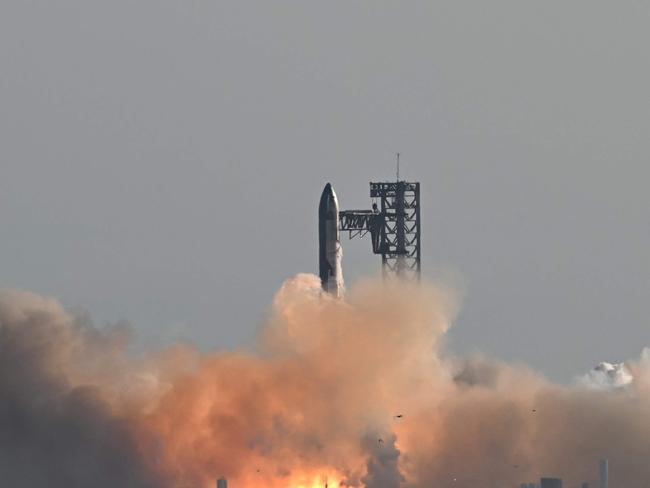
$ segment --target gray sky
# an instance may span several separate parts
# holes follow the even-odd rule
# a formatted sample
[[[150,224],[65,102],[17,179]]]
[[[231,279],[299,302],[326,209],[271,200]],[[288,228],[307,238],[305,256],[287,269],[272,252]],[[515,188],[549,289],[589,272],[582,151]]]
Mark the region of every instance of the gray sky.
[[[99,323],[127,318],[147,341],[165,343],[180,338],[218,349],[242,344],[252,338],[277,287],[294,272],[316,271],[317,205],[323,184],[331,180],[344,208],[369,207],[368,181],[394,178],[394,152],[403,152],[403,176],[423,183],[424,269],[427,277],[458,275],[465,286],[463,307],[452,334],[453,348],[459,352],[478,351],[530,364],[556,379],[567,380],[601,360],[618,360],[637,355],[650,340],[647,320],[650,310],[649,155],[650,103],[650,3],[639,1],[350,1],[2,0],[0,7],[0,286],[24,288],[59,297],[66,305],[87,309]],[[378,271],[378,264],[366,241],[345,243],[344,268],[348,282]]]

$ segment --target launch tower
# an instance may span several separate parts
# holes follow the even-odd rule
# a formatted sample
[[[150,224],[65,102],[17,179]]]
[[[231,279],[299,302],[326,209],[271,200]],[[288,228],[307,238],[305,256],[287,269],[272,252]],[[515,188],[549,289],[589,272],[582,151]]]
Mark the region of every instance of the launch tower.
[[[420,183],[401,181],[399,179],[395,182],[370,182],[370,196],[373,200],[372,210],[348,210],[339,212],[339,230],[349,232],[349,238],[362,237],[370,233],[373,252],[382,256],[382,269],[384,276],[395,275],[401,278],[413,278],[419,280],[421,269],[421,235],[420,212]]]

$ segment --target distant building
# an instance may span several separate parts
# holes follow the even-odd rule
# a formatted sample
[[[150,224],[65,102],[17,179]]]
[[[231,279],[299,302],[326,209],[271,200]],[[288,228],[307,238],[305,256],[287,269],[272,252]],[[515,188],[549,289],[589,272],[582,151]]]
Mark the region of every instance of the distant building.
[[[216,488],[227,488],[227,481],[225,478],[221,478],[217,480],[216,484]]]
[[[600,487],[598,488],[608,488],[608,459],[604,459],[599,462],[599,479]]]
[[[559,478],[541,478],[540,483],[541,488],[562,488],[562,480]]]

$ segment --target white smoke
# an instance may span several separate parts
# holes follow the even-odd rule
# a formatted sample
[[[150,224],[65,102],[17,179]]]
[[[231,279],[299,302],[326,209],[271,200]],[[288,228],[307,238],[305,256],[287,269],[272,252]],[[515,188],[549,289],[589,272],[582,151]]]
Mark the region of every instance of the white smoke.
[[[585,375],[579,378],[579,383],[588,388],[596,390],[613,390],[626,388],[633,383],[634,377],[630,372],[624,363],[617,363],[601,362]],[[647,348],[644,352],[646,355]]]

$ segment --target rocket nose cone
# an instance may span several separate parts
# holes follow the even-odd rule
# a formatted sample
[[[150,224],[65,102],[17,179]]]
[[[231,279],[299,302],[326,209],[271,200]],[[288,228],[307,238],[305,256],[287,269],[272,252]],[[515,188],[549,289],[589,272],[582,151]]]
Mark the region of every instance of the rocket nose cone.
[[[338,212],[338,202],[332,186],[330,183],[327,183],[324,188],[321,197],[320,202],[319,209],[323,214],[329,209],[335,208],[333,209]]]
[[[338,208],[338,199],[335,191],[332,185],[328,183],[326,186],[326,189],[328,193],[328,195],[331,199],[333,204],[337,206]]]
[[[325,203],[333,197],[333,189],[331,184],[327,183],[324,188],[321,195],[321,204]]]

